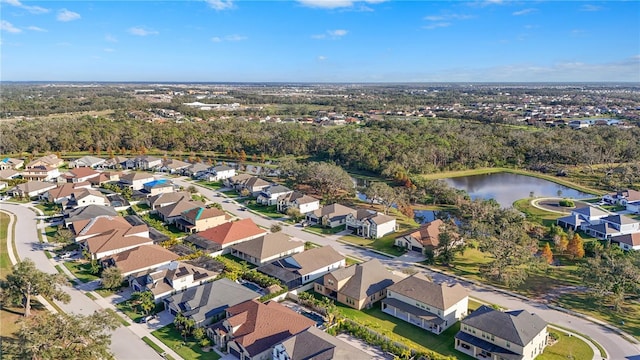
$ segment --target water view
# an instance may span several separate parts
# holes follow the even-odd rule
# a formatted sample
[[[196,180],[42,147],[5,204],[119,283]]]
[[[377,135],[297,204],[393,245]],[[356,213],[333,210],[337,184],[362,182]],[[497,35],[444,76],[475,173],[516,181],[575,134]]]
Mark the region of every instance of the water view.
[[[594,196],[589,194],[558,184],[543,179],[511,173],[492,173],[494,174],[476,175],[444,179],[449,185],[457,189],[465,190],[473,199],[479,198],[484,199],[495,199],[502,207],[511,207],[516,200],[529,197],[532,193],[534,197],[563,197],[581,199],[592,197]]]

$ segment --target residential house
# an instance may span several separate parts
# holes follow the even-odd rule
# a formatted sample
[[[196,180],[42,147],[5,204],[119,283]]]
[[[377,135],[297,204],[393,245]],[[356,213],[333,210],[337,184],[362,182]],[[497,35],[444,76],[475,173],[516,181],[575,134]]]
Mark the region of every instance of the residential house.
[[[21,174],[22,178],[31,181],[55,181],[60,175],[58,168],[44,165],[38,166],[33,166],[26,169]]]
[[[258,266],[304,251],[304,242],[291,239],[289,236],[281,232],[265,234],[264,235],[254,239],[235,244],[231,246],[231,254],[236,257]]]
[[[184,212],[196,208],[204,208],[205,206],[204,202],[189,200],[182,200],[175,203],[165,206],[153,211],[153,212],[157,214],[164,223],[169,224],[175,224],[178,220],[182,218]]]
[[[189,233],[194,233],[213,228],[226,222],[229,220],[229,216],[223,211],[216,208],[207,208],[199,206],[188,210],[183,211],[180,218],[175,221],[176,228]]]
[[[317,328],[312,326],[277,345],[273,349],[272,360],[370,360],[373,356]]]
[[[89,178],[88,181],[94,186],[99,186],[105,183],[114,182],[118,182],[120,174],[113,172],[100,172],[97,176]]]
[[[602,198],[602,201],[610,204],[614,204],[624,206],[631,202],[640,201],[640,191],[628,189],[612,193],[605,194]]]
[[[332,246],[325,246],[307,250],[303,252],[275,261],[257,268],[258,271],[281,280],[290,289],[312,282],[317,279],[332,271],[345,266],[345,257],[337,252]]]
[[[91,184],[87,182],[81,183],[65,183],[61,184],[41,195],[40,197],[48,202],[60,204],[70,200],[73,193],[81,189],[91,189]]]
[[[165,179],[157,179],[159,180],[154,180],[143,184],[143,188],[140,190],[147,196],[155,196],[164,193],[169,193],[174,192],[174,186],[172,182]]]
[[[610,215],[608,212],[592,206],[587,206],[578,208],[572,210],[570,216],[561,217],[556,220],[556,224],[560,226],[574,230],[581,230],[586,231],[589,226],[599,224],[601,219]]]
[[[15,170],[11,169],[3,169],[5,170],[0,170],[0,179],[11,179],[18,178],[21,174],[21,173]]]
[[[455,348],[460,351],[475,358],[483,360],[487,359],[494,360],[506,359],[521,360],[532,360],[542,353],[547,344],[548,333],[547,328],[547,323],[537,315],[521,310],[503,312],[484,305],[474,311],[461,321],[460,331],[455,335]]]
[[[116,229],[111,229],[99,234],[88,238],[80,243],[83,248],[90,254],[92,259],[96,260],[111,256],[145,245],[153,245],[153,240],[148,237],[148,230],[147,226],[142,225],[140,226],[130,226],[128,230]]]
[[[69,162],[69,168],[79,168],[83,167],[94,168],[98,168],[106,162],[106,159],[104,159],[92,156],[85,156],[78,159]]]
[[[314,290],[318,293],[336,300],[341,303],[353,308],[360,310],[364,308],[369,308],[374,303],[384,298],[388,287],[401,280],[402,278],[392,273],[383,266],[377,258],[363,263],[353,265],[345,268],[341,268],[324,275],[321,281],[317,281],[314,285]]]
[[[68,205],[70,207],[76,208],[91,205],[106,206],[110,205],[109,201],[106,196],[99,191],[88,188],[82,188],[74,191],[71,196]]]
[[[147,270],[160,267],[178,259],[178,255],[158,245],[142,245],[104,258],[100,261],[103,267],[115,266],[120,270],[123,277],[136,273]]]
[[[325,227],[334,228],[346,224],[347,215],[352,214],[356,214],[357,210],[351,208],[337,203],[325,206],[306,214],[306,221],[313,225],[320,225]]]
[[[277,200],[277,211],[284,213],[290,208],[294,208],[299,210],[301,214],[305,214],[316,210],[320,208],[319,200],[310,196],[309,196],[297,191],[295,191],[279,196]]]
[[[35,167],[40,167],[44,166],[53,168],[57,168],[63,165],[64,161],[54,154],[50,154],[36,159],[30,162],[26,166],[26,170]]]
[[[0,161],[0,170],[16,170],[22,168],[24,165],[24,161],[20,159],[6,157],[1,160]]]
[[[191,195],[187,192],[170,192],[166,193],[161,193],[148,198],[144,201],[151,209],[152,214],[157,210],[165,206],[171,205],[181,201],[187,201],[191,200]]]
[[[627,210],[632,213],[640,214],[640,199],[639,201],[635,201],[629,202],[626,204],[626,210]]]
[[[198,249],[200,249],[207,253],[211,254],[219,252],[224,253],[228,253],[231,251],[230,247],[235,244],[257,238],[266,234],[267,231],[259,227],[250,219],[243,219],[238,221],[228,222],[201,232],[188,236],[184,241],[192,244]]]
[[[623,215],[619,215],[611,215],[601,218],[598,222],[586,227],[586,232],[595,237],[603,240],[610,239],[617,236],[636,233],[640,232],[640,221],[634,219]]]
[[[438,246],[440,230],[444,223],[441,219],[438,219],[422,225],[418,229],[409,231],[396,238],[394,244],[399,247],[422,253],[426,250],[433,250]]]
[[[129,160],[128,158],[121,156],[115,156],[113,157],[108,159],[98,167],[103,168],[114,169],[121,168],[126,168],[127,161]]]
[[[207,170],[211,175],[208,180],[211,181],[219,181],[227,179],[236,176],[236,170],[230,166],[224,165],[219,165],[211,167]]]
[[[206,173],[207,173],[211,166],[205,163],[201,162],[191,164],[186,168],[181,171],[182,175],[189,176],[193,178],[196,178]]]
[[[246,287],[226,278],[221,279],[194,287],[189,288],[182,292],[176,294],[164,299],[165,308],[173,315],[181,314],[185,317],[194,320],[197,327],[202,327],[221,320],[225,317],[227,309],[243,302],[259,299],[260,294]]]
[[[269,206],[278,204],[278,197],[289,194],[294,191],[282,185],[275,184],[267,187],[262,190],[257,197],[256,203]]]
[[[7,191],[7,193],[12,196],[17,197],[27,197],[31,198],[45,193],[57,187],[52,183],[43,182],[39,181],[29,181],[29,182],[18,185]]]
[[[8,187],[8,183],[4,181],[0,181],[0,190],[2,190]]]
[[[77,221],[83,220],[87,220],[95,218],[102,215],[111,216],[115,217],[119,215],[113,207],[109,206],[87,205],[89,206],[74,209],[70,209],[64,210],[64,224],[66,228],[71,224]]]
[[[60,179],[62,179],[62,182],[73,183],[80,183],[87,182],[91,179],[99,176],[101,174],[89,167],[77,167],[79,168],[74,168],[65,173],[60,176]]]
[[[162,166],[162,158],[159,158],[151,156],[143,155],[145,156],[139,156],[131,159],[127,159],[123,164],[123,167],[126,169],[151,170],[158,167]]]
[[[154,178],[152,174],[146,173],[135,172],[131,172],[131,173],[124,175],[120,177],[120,182],[121,186],[125,187],[129,187],[133,190],[139,190],[143,189],[145,183],[154,181]]]
[[[239,191],[241,189],[245,182],[254,177],[253,175],[247,174],[239,174],[228,178],[224,179],[223,183],[226,187],[235,189]]]
[[[80,242],[92,237],[114,229],[119,230],[130,230],[132,226],[126,219],[120,216],[99,215],[92,218],[80,219],[67,224],[68,229],[73,233],[76,242]],[[142,227],[136,227],[136,232],[133,232],[137,235],[148,237],[148,227],[140,225]]]
[[[254,176],[245,181],[244,183],[240,184],[239,189],[237,186],[236,189],[238,192],[242,192],[245,189],[249,191],[252,197],[257,197],[263,190],[272,185],[271,183],[258,177]]]
[[[440,334],[465,316],[468,310],[468,291],[458,283],[451,285],[445,283],[435,284],[421,274],[414,274],[387,288],[386,298],[382,302],[382,311],[386,313],[436,334]]]
[[[134,274],[129,277],[129,284],[133,291],[143,292],[144,291],[150,291],[154,296],[156,302],[174,293],[198,286],[214,280],[219,274],[219,272],[213,272],[184,262],[174,261],[173,262],[155,269],[149,270]]]
[[[611,244],[617,244],[621,249],[626,250],[633,250],[640,251],[640,231],[635,233],[616,236],[611,238]]]
[[[181,173],[185,169],[186,169],[192,165],[186,162],[174,159],[163,159],[158,171],[164,172],[172,174]]]
[[[379,213],[373,210],[363,209],[358,209],[355,213],[351,213],[346,216],[346,230],[351,230],[357,235],[366,238],[378,239],[388,234],[396,231],[396,221],[395,217],[390,216]]]
[[[263,303],[254,300],[250,300],[226,309],[226,319],[207,328],[207,334],[213,340],[214,344],[239,360],[252,360],[271,359],[274,349],[277,345],[315,325],[314,321],[274,301]]]

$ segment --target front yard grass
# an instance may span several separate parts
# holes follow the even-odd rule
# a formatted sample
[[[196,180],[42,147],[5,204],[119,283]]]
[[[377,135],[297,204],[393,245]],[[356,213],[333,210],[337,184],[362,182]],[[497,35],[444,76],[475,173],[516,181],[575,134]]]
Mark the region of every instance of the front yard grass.
[[[10,216],[0,211],[0,279],[6,279],[7,274],[9,274],[12,270],[12,265],[9,257],[7,243],[7,235]]]
[[[245,203],[246,208],[259,213],[273,219],[278,219],[284,217],[285,215],[277,211],[277,206],[275,205],[268,206],[264,205],[260,205],[252,200]]]
[[[74,274],[76,278],[78,278],[81,282],[86,283],[99,279],[99,277],[95,275],[90,272],[90,266],[91,266],[89,262],[73,261],[65,261],[63,264],[66,268]]]
[[[542,354],[535,358],[538,360],[554,360],[577,359],[592,359],[594,355],[593,351],[590,346],[578,338],[550,328],[550,331],[557,332],[560,336],[558,342],[551,346],[547,346]]]
[[[315,233],[321,235],[333,235],[340,232],[345,230],[345,225],[341,225],[334,228],[328,228],[318,225],[315,225],[307,227],[303,230]]]
[[[353,235],[346,235],[341,237],[340,240],[344,242],[359,246],[376,250],[390,255],[395,257],[404,254],[405,250],[394,245],[396,235],[398,234],[394,233],[379,239],[372,239],[364,238]]]
[[[62,213],[62,209],[58,204],[46,202],[44,203],[40,203],[34,206],[37,208],[41,210],[45,216],[50,216]]]
[[[340,312],[346,317],[377,332],[382,334],[393,340],[420,351],[430,350],[448,356],[452,356],[464,360],[473,358],[455,350],[454,336],[459,330],[459,322],[455,324],[441,334],[437,335],[382,312],[380,308],[380,303],[378,302],[370,309],[360,311],[337,303]]]
[[[142,317],[148,316],[140,313],[135,304],[133,299],[129,299],[127,300],[116,304],[115,307],[122,312],[133,321],[138,323]],[[149,316],[155,314],[164,310],[164,306],[162,302],[156,304],[154,309],[150,312]]]
[[[224,187],[222,181],[215,181],[211,182],[203,180],[198,180],[200,181],[196,181],[196,183],[204,187],[215,190],[218,190]]]
[[[204,352],[196,342],[190,341],[185,342],[179,332],[172,323],[153,332],[151,334],[167,346],[174,351],[184,359],[187,360],[196,359],[194,360],[207,359],[217,360],[221,357],[214,351]]]

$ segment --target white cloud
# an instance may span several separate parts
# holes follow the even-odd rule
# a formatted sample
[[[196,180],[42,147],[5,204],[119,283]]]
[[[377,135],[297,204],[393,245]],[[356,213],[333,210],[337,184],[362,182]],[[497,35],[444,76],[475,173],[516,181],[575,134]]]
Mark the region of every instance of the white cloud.
[[[584,4],[580,9],[581,11],[590,12],[594,12],[599,11],[604,9],[600,6],[588,4]]]
[[[460,14],[444,14],[440,15],[433,15],[425,16],[424,19],[430,21],[440,21],[459,20],[463,20],[472,19],[473,17],[472,15]]]
[[[43,32],[47,32],[48,30],[35,26],[30,26],[26,28],[31,31]]]
[[[375,4],[384,2],[387,0],[296,0],[301,4],[308,7],[316,8],[331,9],[351,7],[359,3],[362,4]],[[372,9],[364,7],[369,11]]]
[[[1,21],[0,22],[0,30],[12,33],[19,33],[23,31],[7,21],[3,20]]]
[[[537,9],[532,8],[528,8],[526,9],[525,9],[513,12],[512,15],[516,16],[520,16],[529,14],[533,13],[537,11]]]
[[[211,42],[218,43],[226,41],[227,42],[232,42],[243,41],[248,39],[248,37],[241,35],[235,34],[231,34],[233,35],[229,35],[222,37],[216,36],[211,38]]]
[[[106,34],[105,37],[105,41],[109,42],[114,43],[118,42],[117,37],[116,39],[113,35],[109,34]]]
[[[343,29],[337,29],[335,30],[329,30],[324,34],[317,34],[311,35],[312,40],[313,39],[324,39],[329,38],[334,39],[338,39],[348,34],[348,31]]]
[[[141,36],[156,35],[160,33],[158,31],[150,30],[140,27],[133,27],[128,30],[130,34],[138,36]]]
[[[321,55],[317,57],[318,62],[319,61],[323,61],[327,60],[327,57],[322,55]]]
[[[234,8],[234,1],[232,0],[205,0],[210,7],[218,11],[231,9]]]
[[[34,14],[40,14],[47,13],[51,10],[38,6],[30,6],[22,4],[19,0],[1,0],[0,2],[9,4],[10,5],[26,10],[31,13]]]
[[[62,9],[58,11],[57,18],[58,21],[66,22],[76,20],[81,18],[81,15],[75,12],[66,9]]]
[[[422,27],[425,29],[431,30],[433,29],[442,28],[451,26],[451,23],[447,22],[437,22]]]

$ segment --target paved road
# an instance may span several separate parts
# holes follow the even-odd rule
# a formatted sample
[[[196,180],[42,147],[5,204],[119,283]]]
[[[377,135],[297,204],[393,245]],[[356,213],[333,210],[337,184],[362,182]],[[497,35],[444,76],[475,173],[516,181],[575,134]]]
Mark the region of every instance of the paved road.
[[[16,215],[15,245],[20,259],[31,258],[40,270],[49,273],[58,273],[53,264],[39,248],[39,242],[37,234],[36,215],[33,211],[21,205],[4,203],[0,203],[0,209],[6,210]],[[110,349],[118,360],[162,359],[154,350],[143,342],[138,335],[134,334],[128,327],[121,326],[112,333],[112,341]],[[67,285],[64,290],[71,295],[71,301],[67,304],[55,302],[64,312],[88,315],[96,311],[102,309],[98,304],[86,296],[83,292]]]
[[[605,327],[594,323],[588,320],[548,308],[546,305],[533,301],[527,301],[496,291],[469,283],[463,283],[471,292],[471,296],[508,309],[523,309],[537,314],[547,321],[589,336],[603,346],[608,351],[609,359],[622,360],[640,360],[640,345],[630,343],[619,335]],[[343,254],[353,256],[365,260],[377,258],[394,270],[401,270],[415,267],[412,263],[423,259],[418,255],[407,254],[397,258],[391,259],[369,251],[340,243],[335,240],[338,236],[320,236],[303,231],[300,227],[291,225],[283,226],[283,232],[305,241],[310,241],[322,245],[330,245]],[[198,186],[199,191],[210,200],[221,204],[224,210],[228,211],[241,218],[251,218],[256,224],[269,228],[275,220],[268,220],[249,211],[239,211],[239,205],[234,201],[227,202],[226,198],[217,196],[217,192]],[[435,282],[445,282],[450,283],[459,282],[455,278],[442,274],[424,269],[421,270],[433,278]],[[171,179],[177,184],[185,187],[198,184],[181,179]]]

